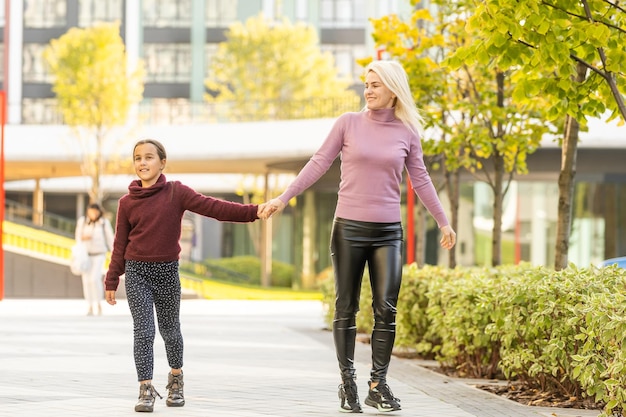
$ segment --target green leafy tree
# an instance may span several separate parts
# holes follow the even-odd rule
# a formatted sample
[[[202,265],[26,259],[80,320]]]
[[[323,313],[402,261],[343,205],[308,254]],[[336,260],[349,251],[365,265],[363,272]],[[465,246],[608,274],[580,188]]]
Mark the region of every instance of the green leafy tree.
[[[448,2],[434,1],[437,6],[437,13],[434,17],[428,10],[416,8],[409,22],[404,22],[396,16],[387,16],[374,22],[374,39],[377,45],[384,47],[391,56],[402,62],[410,76],[416,102],[424,111],[428,125],[441,133],[438,137],[427,139],[424,143],[424,154],[442,154],[446,173],[446,180],[453,211],[453,227],[456,227],[459,196],[459,170],[464,168],[475,174],[478,179],[487,183],[493,191],[492,265],[501,264],[502,215],[504,198],[513,175],[526,173],[526,156],[536,150],[547,127],[537,116],[537,109],[530,105],[516,103],[512,98],[512,80],[516,75],[514,71],[505,72],[479,65],[451,65],[449,60],[453,51],[469,42],[465,30],[466,18],[472,11],[472,3],[467,1]]]
[[[518,103],[529,103],[540,97],[548,103],[547,121],[565,120],[563,129],[561,169],[559,179],[559,193],[555,269],[567,267],[577,150],[580,129],[586,129],[586,117],[600,117],[608,113],[610,120],[620,118],[622,123],[626,120],[625,92],[626,88],[626,9],[617,0],[527,0],[519,3],[506,0],[475,1],[475,12],[468,22],[467,29],[473,43],[456,51],[455,58],[458,65],[471,63],[488,66],[502,71],[515,70],[516,76],[513,96]]]
[[[211,93],[205,96],[208,101],[229,104],[227,117],[237,120],[274,120],[319,117],[334,117],[346,110],[356,111],[360,105],[359,96],[348,88],[351,80],[339,78],[331,53],[321,53],[316,31],[312,26],[301,23],[293,24],[286,19],[275,22],[269,21],[261,15],[249,19],[243,24],[239,22],[232,24],[226,33],[227,40],[219,45],[218,50],[210,65],[209,76],[205,83]]]
[[[119,23],[101,23],[89,28],[72,28],[58,39],[52,40],[44,52],[44,57],[54,77],[53,90],[56,95],[59,108],[65,123],[73,128],[79,140],[84,157],[83,172],[92,178],[92,186],[89,192],[91,200],[99,202],[103,199],[103,194],[99,180],[106,168],[102,151],[105,139],[113,127],[125,124],[131,107],[142,99],[143,89],[143,67],[140,62],[134,70],[129,72],[124,44],[119,32]]]

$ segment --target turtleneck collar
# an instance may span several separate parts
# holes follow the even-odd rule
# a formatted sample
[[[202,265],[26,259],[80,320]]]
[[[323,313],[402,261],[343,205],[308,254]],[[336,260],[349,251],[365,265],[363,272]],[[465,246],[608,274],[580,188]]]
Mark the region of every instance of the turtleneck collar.
[[[129,186],[129,195],[133,198],[143,198],[151,196],[160,191],[166,186],[167,182],[164,174],[161,174],[157,180],[157,182],[151,186],[146,188],[142,187],[141,180],[133,180]]]
[[[372,110],[368,109],[367,112],[370,119],[381,122],[390,122],[396,120],[395,113],[395,107],[393,108],[388,108]]]

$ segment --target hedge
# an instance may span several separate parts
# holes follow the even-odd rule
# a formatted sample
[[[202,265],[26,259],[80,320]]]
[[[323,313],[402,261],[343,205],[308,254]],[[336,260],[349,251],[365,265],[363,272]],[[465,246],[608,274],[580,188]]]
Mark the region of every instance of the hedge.
[[[402,287],[398,302],[396,347],[413,350],[423,357],[436,359],[442,367],[454,369],[460,376],[479,378],[502,377],[523,382],[531,388],[594,401],[604,407],[602,417],[621,416],[626,408],[626,342],[626,270],[613,266],[602,268],[578,268],[571,266],[561,271],[527,265],[446,269],[435,266],[418,267],[414,264],[404,266]],[[370,332],[373,324],[369,279],[366,275],[363,282],[360,310],[357,319],[358,331]],[[322,284],[324,303],[327,309],[327,325],[333,324],[334,285],[331,279]]]

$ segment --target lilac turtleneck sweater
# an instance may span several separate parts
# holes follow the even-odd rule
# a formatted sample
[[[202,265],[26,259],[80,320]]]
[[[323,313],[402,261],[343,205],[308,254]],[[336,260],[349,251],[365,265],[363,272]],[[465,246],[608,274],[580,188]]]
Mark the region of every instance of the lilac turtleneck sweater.
[[[339,154],[341,159],[341,175],[335,216],[352,220],[384,223],[401,221],[400,204],[401,200],[400,185],[402,181],[402,174],[405,167],[409,175],[415,192],[440,227],[448,225],[448,221],[423,160],[423,154],[419,136],[404,125],[401,120],[395,119],[394,108],[345,113],[337,119],[325,141],[286,190],[279,197],[286,205],[290,199],[298,195],[316,182],[330,167]]]
[[[110,265],[105,280],[105,290],[116,290],[119,282],[119,276],[125,272],[125,260],[131,260],[149,262],[164,262],[178,260],[181,248],[179,243],[183,213],[187,210],[222,221],[239,222],[254,222],[257,218],[258,206],[253,204],[242,204],[218,199],[203,195],[178,181],[168,182],[162,174],[154,185],[143,188],[140,180],[135,180],[129,185],[127,194],[120,198],[117,213],[115,237]]]

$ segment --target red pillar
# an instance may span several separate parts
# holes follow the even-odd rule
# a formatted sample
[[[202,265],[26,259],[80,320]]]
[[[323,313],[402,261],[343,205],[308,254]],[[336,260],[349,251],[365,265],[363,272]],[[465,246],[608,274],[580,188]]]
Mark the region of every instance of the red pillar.
[[[407,227],[406,246],[406,254],[407,264],[412,264],[415,260],[415,242],[414,219],[414,199],[415,195],[410,178],[407,175],[406,180],[407,185],[406,196],[406,204],[407,216],[406,223]]]
[[[5,214],[5,187],[4,189],[5,176],[4,131],[7,112],[6,108],[7,104],[7,94],[9,82],[8,60],[9,52],[9,37],[10,15],[10,1],[5,1],[5,11],[4,39],[3,76],[3,90],[0,90],[0,300],[4,299],[4,266],[3,225]]]
[[[5,166],[4,143],[4,130],[6,118],[6,96],[4,91],[0,91],[0,250],[0,300],[4,299],[4,266],[3,225],[5,214],[5,191],[4,187],[5,175]]]

